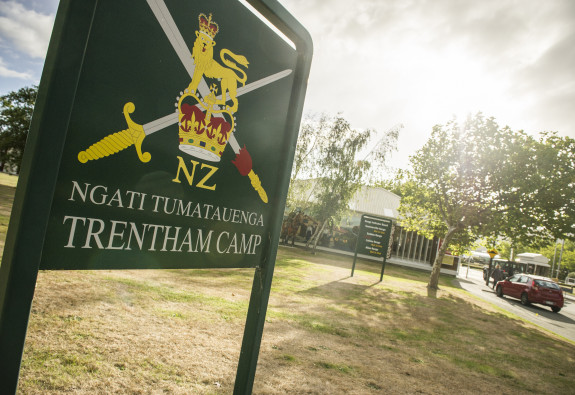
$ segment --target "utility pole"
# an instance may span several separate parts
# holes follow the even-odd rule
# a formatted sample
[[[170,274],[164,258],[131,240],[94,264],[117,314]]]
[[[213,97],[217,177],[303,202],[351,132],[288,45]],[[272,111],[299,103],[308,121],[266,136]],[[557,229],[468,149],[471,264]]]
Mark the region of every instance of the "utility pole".
[[[551,273],[551,277],[553,277],[553,272],[554,272],[556,256],[557,246],[557,241],[558,241],[556,238],[555,247],[554,245],[554,250],[553,263]]]
[[[498,254],[498,251],[494,248],[491,249],[486,252],[488,253],[490,257],[489,266],[487,274],[486,285],[489,286],[489,281],[492,271],[492,266],[494,257]]]
[[[560,253],[558,265],[557,270],[557,274],[556,278],[559,279],[559,272],[561,264],[563,251],[565,242],[564,238],[562,241]]]

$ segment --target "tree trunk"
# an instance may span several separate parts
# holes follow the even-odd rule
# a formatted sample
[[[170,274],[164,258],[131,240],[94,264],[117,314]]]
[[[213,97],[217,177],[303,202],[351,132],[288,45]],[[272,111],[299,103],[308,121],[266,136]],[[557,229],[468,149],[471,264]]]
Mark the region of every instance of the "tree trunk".
[[[316,233],[312,239],[310,239],[310,243],[313,239],[313,254],[315,254],[316,248],[320,238],[323,233],[323,231],[328,221],[326,218],[323,223],[321,227],[318,227],[318,229],[316,232]]]
[[[309,249],[312,244],[319,233],[320,229],[320,228],[319,224],[318,226],[315,226],[314,231],[312,235],[309,240],[306,241],[306,248],[308,248]]]
[[[434,262],[429,282],[427,287],[428,289],[428,296],[434,297],[436,296],[436,292],[439,288],[438,285],[442,261],[448,246],[451,240],[457,231],[457,227],[450,226],[445,236],[437,254]]]
[[[308,248],[309,249],[319,231],[320,226],[318,225],[314,227],[314,230],[312,236],[306,242],[306,248]]]

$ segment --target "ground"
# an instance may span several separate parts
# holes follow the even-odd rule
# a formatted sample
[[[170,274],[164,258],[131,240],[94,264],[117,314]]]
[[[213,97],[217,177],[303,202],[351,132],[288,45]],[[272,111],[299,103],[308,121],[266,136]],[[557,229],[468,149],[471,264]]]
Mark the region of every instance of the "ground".
[[[575,385],[575,346],[573,342],[553,334],[464,291],[455,278],[442,277],[437,298],[427,298],[426,286],[430,274],[387,264],[383,281],[379,282],[381,265],[359,260],[354,278],[350,278],[352,258],[320,253],[313,255],[302,249],[281,247],[279,251],[254,384],[254,394],[467,394],[488,393],[511,394],[571,394]],[[253,277],[253,269],[222,270],[47,271],[39,273],[21,369],[18,392],[24,394],[160,394],[232,394]],[[3,243],[17,177],[0,176],[0,247]]]
[[[443,278],[437,300],[426,297],[427,274],[388,265],[383,281],[379,283],[380,266],[361,261],[350,279],[351,259],[325,254],[312,255],[300,249],[280,248],[254,386],[254,394],[372,394],[438,394],[495,392],[504,394],[527,393],[569,393],[575,381],[574,345],[507,314],[459,289],[451,278]],[[71,392],[80,394],[119,393],[230,394],[233,389],[253,270],[173,270],[40,272],[21,373],[20,392],[30,394]],[[546,358],[541,360],[540,351],[545,350]]]

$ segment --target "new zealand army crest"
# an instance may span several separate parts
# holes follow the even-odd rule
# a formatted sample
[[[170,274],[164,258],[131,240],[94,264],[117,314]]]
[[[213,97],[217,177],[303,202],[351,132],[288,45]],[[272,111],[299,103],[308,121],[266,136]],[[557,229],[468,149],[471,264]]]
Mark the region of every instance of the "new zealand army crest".
[[[214,57],[216,44],[215,38],[221,29],[211,15],[199,14],[198,25],[191,53],[170,14],[163,0],[148,0],[149,6],[191,78],[191,82],[176,98],[174,112],[151,122],[141,125],[133,121],[130,115],[135,111],[135,105],[131,102],[124,104],[123,113],[127,123],[127,129],[109,135],[78,154],[78,160],[82,163],[107,157],[134,145],[139,159],[143,163],[150,162],[152,155],[148,152],[142,152],[142,144],[146,136],[177,123],[178,129],[179,148],[181,152],[201,160],[213,163],[219,162],[226,147],[230,146],[236,156],[232,162],[238,170],[241,176],[248,176],[254,189],[264,203],[268,203],[268,198],[259,178],[252,168],[252,158],[245,145],[241,148],[235,136],[237,128],[235,115],[239,107],[238,96],[283,78],[290,74],[292,70],[285,70],[254,82],[247,84],[247,70],[249,63],[245,57],[224,48],[219,51],[219,61]],[[204,77],[218,81],[209,85]],[[215,171],[217,167],[207,164],[201,164]],[[180,163],[179,173],[184,161],[178,156]],[[195,167],[198,162],[192,161]]]

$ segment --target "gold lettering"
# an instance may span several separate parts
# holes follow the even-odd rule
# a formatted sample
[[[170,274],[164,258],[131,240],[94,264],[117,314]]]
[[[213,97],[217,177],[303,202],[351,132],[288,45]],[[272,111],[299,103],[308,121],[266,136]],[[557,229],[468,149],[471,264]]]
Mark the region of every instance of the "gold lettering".
[[[198,161],[190,160],[193,166],[191,174],[190,174],[182,157],[178,156],[177,157],[179,161],[177,173],[176,177],[172,181],[177,183],[181,183],[180,178],[180,170],[182,170],[190,186],[193,186],[196,167],[199,163]],[[210,186],[205,184],[213,175],[218,169],[217,167],[202,163],[201,169],[208,168],[209,171],[195,186],[201,188],[211,190],[216,190],[216,183]]]
[[[184,161],[182,157],[178,156],[177,157],[179,160],[178,168],[176,178],[171,181],[178,183],[182,183],[179,179],[180,170],[183,169],[184,174],[186,177],[190,186],[194,185],[193,184],[193,180],[195,172],[196,166],[199,162],[193,160],[189,160],[191,161],[193,165],[192,174],[190,175]]]
[[[216,184],[209,186],[205,185],[205,183],[218,169],[219,168],[210,165],[204,164],[202,164],[201,169],[205,167],[211,168],[208,174],[202,179],[200,181],[196,186],[202,188],[210,190],[215,190],[216,188]]]

